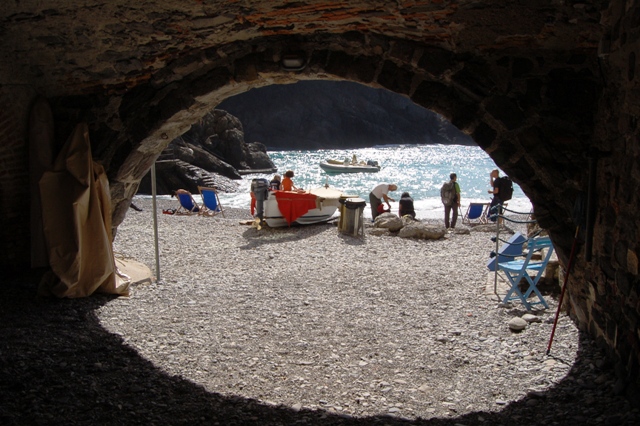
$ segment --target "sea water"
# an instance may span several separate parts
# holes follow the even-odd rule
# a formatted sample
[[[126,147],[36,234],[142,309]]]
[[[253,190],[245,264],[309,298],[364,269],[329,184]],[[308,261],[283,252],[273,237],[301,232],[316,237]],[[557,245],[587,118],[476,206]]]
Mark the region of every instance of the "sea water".
[[[398,190],[388,195],[398,201],[402,192],[408,192],[414,200],[417,218],[444,218],[444,208],[440,199],[440,189],[443,183],[449,180],[449,173],[456,173],[461,192],[461,210],[463,215],[470,202],[489,202],[492,196],[486,192],[490,189],[490,172],[497,167],[491,158],[478,146],[446,145],[436,144],[432,145],[387,145],[368,148],[341,150],[304,150],[268,151],[269,156],[275,164],[281,177],[288,170],[293,170],[295,175],[293,179],[295,186],[306,189],[326,185],[362,198],[369,203],[369,193],[378,183],[396,183]],[[374,173],[328,174],[319,167],[319,163],[327,159],[350,160],[355,153],[359,161],[373,160],[381,164],[381,171]],[[250,209],[250,181],[255,178],[265,178],[270,181],[274,175],[253,174],[244,176],[239,192],[230,194],[219,193],[220,203],[224,206]],[[531,203],[518,185],[514,183],[513,199],[508,202],[508,209],[527,214],[531,209]],[[398,213],[398,202],[392,203],[392,212]],[[364,211],[365,217],[371,218],[369,206]]]

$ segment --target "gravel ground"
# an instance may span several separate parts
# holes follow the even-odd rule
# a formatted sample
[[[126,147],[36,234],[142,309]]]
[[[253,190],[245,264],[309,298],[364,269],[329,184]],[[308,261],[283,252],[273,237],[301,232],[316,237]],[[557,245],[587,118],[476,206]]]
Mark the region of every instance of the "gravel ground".
[[[95,296],[78,300],[36,299],[31,276],[3,285],[1,302],[0,351],[0,424],[287,425],[492,425],[639,424],[640,412],[625,397],[611,365],[586,335],[581,334],[566,315],[560,316],[550,356],[545,354],[558,302],[552,287],[546,295],[550,310],[533,312],[540,322],[531,322],[522,333],[509,331],[508,320],[526,313],[520,304],[503,306],[486,290],[488,253],[495,248],[489,232],[452,233],[442,240],[427,241],[368,235],[360,239],[338,233],[335,224],[259,230],[241,223],[251,219],[247,211],[230,209],[224,218],[158,215],[161,281],[133,287],[130,297]],[[143,211],[130,211],[118,231],[114,246],[118,256],[135,259],[155,269],[151,200],[134,200]],[[160,200],[158,209],[176,207],[176,201]]]

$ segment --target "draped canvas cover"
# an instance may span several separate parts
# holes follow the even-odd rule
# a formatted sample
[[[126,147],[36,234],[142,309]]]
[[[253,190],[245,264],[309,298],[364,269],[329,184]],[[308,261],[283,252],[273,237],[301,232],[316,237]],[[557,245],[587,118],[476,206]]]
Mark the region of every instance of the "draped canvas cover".
[[[41,198],[44,234],[46,240],[52,272],[44,277],[40,289],[41,294],[52,294],[59,297],[84,297],[96,292],[115,294],[127,294],[129,282],[122,283],[117,278],[112,246],[110,197],[108,180],[103,167],[92,160],[87,124],[82,123],[77,126],[57,157],[51,170],[44,173],[39,183]]]
[[[278,208],[288,224],[290,224],[300,217],[304,215],[309,211],[318,207],[316,201],[318,197],[316,195],[308,193],[301,193],[285,191],[275,191],[275,196],[278,203]]]

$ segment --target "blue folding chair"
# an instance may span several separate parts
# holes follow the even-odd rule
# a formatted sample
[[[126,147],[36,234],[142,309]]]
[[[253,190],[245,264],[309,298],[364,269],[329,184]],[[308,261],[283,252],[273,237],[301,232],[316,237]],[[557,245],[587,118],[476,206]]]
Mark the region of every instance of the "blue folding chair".
[[[176,197],[177,197],[180,204],[180,207],[176,210],[175,214],[185,214],[189,215],[197,213],[200,211],[200,208],[194,199],[191,193],[185,190],[180,189],[175,192]]]
[[[539,281],[546,267],[553,252],[553,246],[549,237],[531,237],[527,242],[527,253],[524,259],[498,263],[498,270],[504,272],[511,286],[511,287],[501,303],[506,303],[512,300],[520,300],[527,310],[531,310],[532,305],[540,304],[549,309],[548,305],[537,287]],[[535,253],[541,252],[547,250],[540,261],[533,261],[532,259]],[[528,287],[524,293],[519,288],[522,279],[526,280]],[[538,301],[531,302],[527,299],[533,294],[537,295]],[[535,276],[531,276],[530,271],[535,272]]]
[[[202,198],[203,205],[199,213],[205,216],[214,216],[221,213],[224,218],[224,212],[221,206],[217,192],[214,188],[204,187],[198,187],[198,188]]]
[[[487,214],[486,212],[489,206],[489,203],[477,203],[471,202],[465,214],[462,218],[462,223],[470,225],[477,224],[487,224]]]

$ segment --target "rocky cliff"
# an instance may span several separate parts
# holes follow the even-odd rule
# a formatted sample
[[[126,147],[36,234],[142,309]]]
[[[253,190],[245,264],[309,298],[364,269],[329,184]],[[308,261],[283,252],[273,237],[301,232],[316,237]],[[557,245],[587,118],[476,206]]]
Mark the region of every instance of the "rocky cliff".
[[[190,130],[170,143],[156,162],[156,193],[162,195],[170,194],[177,189],[181,188],[198,193],[198,186],[215,187],[222,192],[234,192],[238,186],[233,180],[241,180],[241,173],[251,170],[275,170],[275,166],[268,156],[264,145],[260,143],[245,143],[242,124],[237,118],[223,110],[214,110],[193,125]],[[151,185],[150,174],[147,174],[141,182],[138,193],[151,194]]]
[[[270,150],[334,148],[355,148],[386,144],[406,144],[439,143],[475,144],[472,139],[440,116],[415,104],[408,98],[383,89],[374,89],[352,82],[318,81],[302,81],[294,84],[284,85],[274,85],[252,90],[225,100],[216,107],[227,111],[242,121],[246,141],[260,141]]]
[[[267,150],[338,148],[357,148],[385,144],[441,143],[474,144],[472,139],[461,132],[440,116],[416,105],[407,98],[382,89],[375,89],[349,82],[306,81],[288,85],[275,85],[253,90],[227,99],[193,126],[188,132],[173,140],[156,163],[157,194],[169,194],[180,187],[196,193],[199,186],[214,186],[225,192],[235,192],[240,175],[249,170],[275,170],[275,166],[268,156]],[[149,194],[151,190],[149,174],[141,182],[139,192]]]

